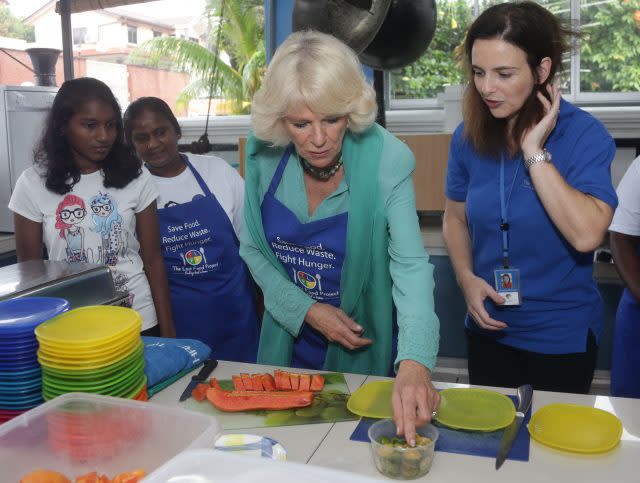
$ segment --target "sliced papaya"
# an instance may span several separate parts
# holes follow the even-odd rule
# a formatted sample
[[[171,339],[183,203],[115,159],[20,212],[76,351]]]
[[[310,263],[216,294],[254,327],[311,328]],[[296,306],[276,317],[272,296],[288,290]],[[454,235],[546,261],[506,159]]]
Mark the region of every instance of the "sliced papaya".
[[[241,390],[239,391],[246,390],[242,381],[242,377],[239,375],[233,375],[232,378],[233,383],[235,391],[236,390]]]
[[[66,476],[61,473],[54,471],[43,469],[36,469],[23,476],[20,481],[20,483],[72,483]]]
[[[299,381],[299,390],[302,391],[308,391],[310,390],[311,380],[311,376],[308,374],[300,374]]]
[[[261,376],[260,374],[254,374],[250,377],[252,377],[252,386],[253,384],[252,390],[257,391],[264,391],[262,383]]]
[[[194,399],[198,401],[203,401],[206,397],[206,392],[209,387],[210,387],[208,384],[200,383],[202,384],[197,384],[195,388],[192,390],[191,394]]]
[[[299,376],[301,376],[297,373],[289,373],[289,378],[292,391],[293,390],[298,390],[299,388]]]
[[[287,371],[282,371],[281,376],[281,389],[286,391],[290,391],[292,388],[291,389],[290,375]]]
[[[146,476],[146,472],[141,469],[137,469],[137,470],[125,472],[119,474],[114,477],[111,483],[139,483]]]
[[[240,376],[241,376],[245,391],[246,390],[252,390],[253,388],[252,380],[250,375],[246,373],[241,373]]]
[[[274,375],[275,385],[276,390],[282,390],[283,385],[282,380],[282,375],[283,371],[277,369],[274,371]]]
[[[99,475],[94,471],[89,473],[76,477],[74,483],[111,483],[111,479],[105,475]]]
[[[313,374],[311,377],[310,390],[316,392],[322,391],[322,390],[324,386],[325,380],[323,376],[319,374]]]
[[[275,381],[273,376],[272,375],[267,373],[268,374],[262,374],[261,377],[262,386],[265,391],[275,391],[276,389]]]
[[[207,391],[207,399],[217,408],[223,411],[230,412],[236,412],[250,410],[275,410],[305,407],[311,405],[313,398],[313,393],[309,391],[289,391],[285,392],[275,391],[270,392],[264,391],[226,391],[215,388],[209,388]]]
[[[209,383],[211,387],[214,387],[221,388],[221,387],[217,379],[217,378],[213,377],[215,378],[211,378]]]

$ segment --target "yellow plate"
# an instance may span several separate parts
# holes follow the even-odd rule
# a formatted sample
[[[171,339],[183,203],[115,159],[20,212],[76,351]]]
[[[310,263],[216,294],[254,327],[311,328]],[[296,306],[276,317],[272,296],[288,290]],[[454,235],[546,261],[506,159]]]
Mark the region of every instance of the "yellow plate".
[[[68,346],[90,348],[115,340],[141,328],[142,321],[141,317],[135,310],[123,307],[113,306],[89,306],[71,310],[41,324],[35,330],[36,337],[48,344],[56,345],[69,348]]]
[[[66,347],[64,350],[58,346],[53,346],[43,343],[39,344],[39,353],[51,358],[58,359],[88,359],[104,357],[121,352],[125,349],[135,344],[140,341],[140,332],[134,332],[124,336],[116,341],[100,348],[96,348],[92,350]]]
[[[83,359],[76,358],[72,359],[49,355],[39,350],[37,353],[37,358],[41,365],[61,369],[66,369],[70,370],[98,368],[113,364],[121,360],[134,353],[140,343],[140,336],[136,339],[132,340],[130,344],[113,353],[101,356],[88,357]]]
[[[599,453],[611,450],[619,443],[623,428],[621,421],[614,415],[606,411],[596,408],[571,404],[558,403],[545,406],[532,415],[528,428],[530,434],[533,439],[553,448],[578,453]]]
[[[488,390],[472,388],[452,388],[443,390],[440,393],[442,399],[435,419],[438,423],[452,428],[473,431],[496,431],[509,425],[515,417],[515,407],[511,399],[500,393]]]
[[[386,381],[376,381],[365,384],[356,390],[350,397],[347,403],[347,408],[356,415],[373,418],[387,419],[393,417],[391,397],[393,386],[393,380]]]

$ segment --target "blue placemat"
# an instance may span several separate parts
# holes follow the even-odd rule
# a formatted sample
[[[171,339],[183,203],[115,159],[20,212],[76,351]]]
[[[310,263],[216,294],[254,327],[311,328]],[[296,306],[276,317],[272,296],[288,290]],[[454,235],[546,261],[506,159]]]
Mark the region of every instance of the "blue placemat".
[[[488,457],[495,458],[503,435],[504,429],[492,432],[474,432],[451,429],[436,423],[440,434],[435,449],[439,451]],[[530,438],[527,428],[531,415],[531,409],[529,409],[507,459],[525,461],[529,461]],[[369,442],[368,429],[377,419],[363,417],[349,439],[356,441]],[[515,406],[516,396],[509,396]]]

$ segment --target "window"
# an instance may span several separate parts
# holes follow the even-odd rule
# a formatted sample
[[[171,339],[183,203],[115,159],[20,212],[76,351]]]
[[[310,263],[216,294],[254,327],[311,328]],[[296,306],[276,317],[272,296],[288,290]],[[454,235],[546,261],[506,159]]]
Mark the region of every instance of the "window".
[[[154,29],[153,34],[153,38],[161,37],[162,35],[162,33],[158,31],[155,31]]]
[[[137,27],[128,25],[127,27],[128,43],[134,44],[138,44],[137,37]]]
[[[80,45],[86,43],[87,33],[87,28],[85,27],[79,27],[77,28],[73,28],[72,33],[73,45]]]
[[[559,80],[563,95],[571,101],[584,104],[597,103],[640,102],[640,63],[637,58],[637,53],[640,49],[640,2],[636,0],[538,0],[541,4],[557,15],[579,26],[586,39],[565,59],[562,76]],[[463,41],[466,30],[477,14],[489,6],[499,2],[495,0],[441,0],[436,3],[437,13],[437,28],[429,47],[423,56],[413,64],[389,73],[389,93],[392,107],[424,107],[449,85],[465,83],[465,79],[452,53]]]

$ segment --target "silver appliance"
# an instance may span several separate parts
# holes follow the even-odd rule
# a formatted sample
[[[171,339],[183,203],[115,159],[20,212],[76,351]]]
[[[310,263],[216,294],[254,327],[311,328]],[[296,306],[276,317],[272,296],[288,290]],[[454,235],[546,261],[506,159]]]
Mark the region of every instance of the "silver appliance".
[[[111,272],[108,266],[78,262],[70,263],[62,261],[38,260],[33,260],[3,267],[0,268],[0,301],[29,296],[58,297],[65,299],[69,302],[72,308],[76,308],[89,305],[109,305],[130,306],[128,293],[116,291]]]
[[[13,214],[7,207],[14,187],[19,176],[25,169],[33,164],[33,154],[35,146],[41,137],[45,119],[52,104],[58,88],[54,87],[30,86],[9,86],[1,85],[0,90],[0,232],[14,232]]]

